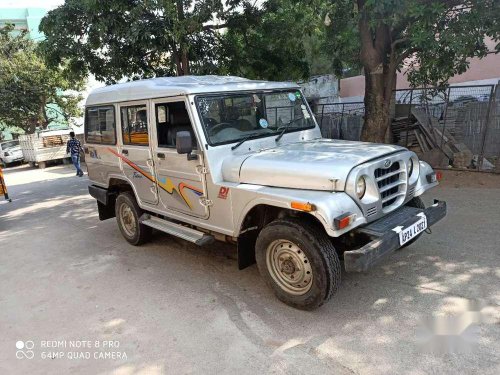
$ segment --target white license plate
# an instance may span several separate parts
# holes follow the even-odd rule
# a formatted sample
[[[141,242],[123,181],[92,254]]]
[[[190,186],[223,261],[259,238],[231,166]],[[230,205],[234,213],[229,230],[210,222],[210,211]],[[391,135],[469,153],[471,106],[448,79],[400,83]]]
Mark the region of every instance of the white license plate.
[[[399,233],[399,237],[400,243],[401,246],[413,239],[421,233],[427,229],[427,219],[425,215],[421,213],[421,218],[416,222],[410,226],[401,230]]]

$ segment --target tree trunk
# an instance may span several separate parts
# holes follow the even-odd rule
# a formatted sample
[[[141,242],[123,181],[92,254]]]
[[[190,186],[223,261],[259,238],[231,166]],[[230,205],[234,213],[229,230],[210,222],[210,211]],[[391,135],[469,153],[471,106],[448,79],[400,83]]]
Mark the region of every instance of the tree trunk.
[[[177,50],[176,59],[177,75],[180,76],[189,74],[189,69],[188,48],[184,36],[181,36],[179,40],[179,49]],[[182,0],[176,0],[177,12],[178,21],[182,22],[185,20],[184,5]]]
[[[183,75],[188,75],[190,74],[189,67],[189,62],[187,49],[183,49],[182,54],[182,63]]]
[[[364,68],[365,82],[365,110],[364,125],[361,136],[363,141],[383,143],[386,139],[389,127],[390,121],[391,100],[395,86],[396,76],[397,60],[391,40],[390,29],[386,24],[379,23],[375,29],[371,28],[367,12],[363,12],[358,25],[361,39],[361,47],[360,58]],[[361,9],[364,5],[364,1],[360,0],[358,3]]]

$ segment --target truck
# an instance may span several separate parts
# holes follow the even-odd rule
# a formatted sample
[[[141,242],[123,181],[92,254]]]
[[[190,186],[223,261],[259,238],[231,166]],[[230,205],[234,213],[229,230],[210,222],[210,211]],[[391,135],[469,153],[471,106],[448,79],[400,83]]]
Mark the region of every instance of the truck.
[[[132,245],[140,245],[150,240],[153,228],[201,246],[218,241],[234,243],[239,270],[257,263],[258,270],[279,300],[295,308],[313,310],[328,301],[340,286],[342,267],[348,272],[365,272],[395,250],[407,247],[446,215],[446,203],[438,200],[426,207],[420,196],[438,184],[436,172],[413,152],[396,145],[324,139],[300,88],[295,83],[258,81],[226,76],[185,76],[147,79],[98,88],[88,95],[85,110],[85,151],[89,180],[89,192],[96,200],[100,221],[115,217],[123,237]]]
[[[69,134],[73,129],[68,128],[66,129],[60,129],[52,130],[50,129],[38,131],[32,134],[24,134],[19,137],[20,144],[25,161],[27,162],[33,167],[37,165],[40,169],[44,169],[49,162],[58,161],[68,162],[69,155],[66,151],[67,142],[70,138]]]

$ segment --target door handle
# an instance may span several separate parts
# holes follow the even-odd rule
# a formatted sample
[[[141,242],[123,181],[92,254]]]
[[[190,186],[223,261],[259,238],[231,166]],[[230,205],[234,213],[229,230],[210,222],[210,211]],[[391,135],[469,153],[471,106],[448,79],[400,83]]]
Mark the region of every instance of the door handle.
[[[165,154],[163,153],[157,153],[157,157],[160,159],[165,159]]]
[[[128,150],[124,149],[122,150],[122,154],[127,155],[128,155]]]

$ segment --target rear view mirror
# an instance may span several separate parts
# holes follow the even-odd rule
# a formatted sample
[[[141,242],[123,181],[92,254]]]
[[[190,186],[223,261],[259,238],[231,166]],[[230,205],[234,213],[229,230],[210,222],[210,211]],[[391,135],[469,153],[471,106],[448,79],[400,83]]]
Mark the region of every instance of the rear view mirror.
[[[178,153],[181,154],[187,154],[187,159],[190,160],[195,160],[197,159],[197,155],[193,155],[192,152],[193,148],[192,143],[192,139],[191,135],[189,131],[178,131],[176,134],[176,148]]]

